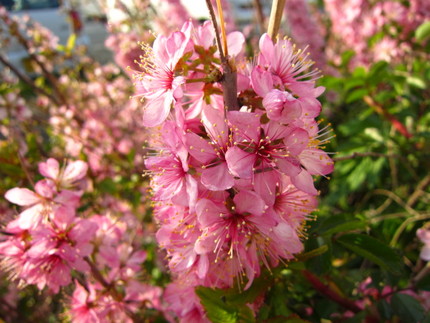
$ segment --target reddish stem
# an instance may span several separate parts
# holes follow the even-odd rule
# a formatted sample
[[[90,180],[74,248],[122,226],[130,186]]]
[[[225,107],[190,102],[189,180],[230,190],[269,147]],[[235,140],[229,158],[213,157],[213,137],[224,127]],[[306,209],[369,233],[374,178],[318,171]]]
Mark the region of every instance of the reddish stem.
[[[396,118],[391,114],[381,105],[377,103],[369,96],[365,96],[363,99],[365,102],[379,114],[381,115],[389,121],[397,131],[405,137],[409,139],[413,136],[410,134],[406,127]]]
[[[350,300],[340,295],[335,291],[328,285],[324,284],[320,279],[308,270],[303,270],[302,273],[304,276],[310,283],[318,292],[334,301],[343,307],[355,313],[361,312],[363,310],[357,304]]]

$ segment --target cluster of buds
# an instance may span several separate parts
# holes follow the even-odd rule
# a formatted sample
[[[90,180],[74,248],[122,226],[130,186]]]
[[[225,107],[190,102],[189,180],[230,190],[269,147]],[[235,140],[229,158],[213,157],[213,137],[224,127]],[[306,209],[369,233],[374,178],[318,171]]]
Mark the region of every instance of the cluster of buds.
[[[137,95],[143,100],[143,124],[154,129],[151,141],[153,155],[146,159],[147,172],[151,177],[155,216],[160,226],[157,236],[160,246],[167,252],[169,267],[177,282],[185,282],[187,286],[232,287],[236,281],[247,289],[261,272],[261,266],[274,267],[281,261],[290,259],[303,250],[304,223],[317,204],[313,176],[329,174],[333,169],[333,162],[322,149],[327,140],[327,128],[319,129],[319,123],[315,119],[320,113],[321,105],[317,98],[325,89],[314,86],[320,72],[310,69],[312,64],[307,55],[286,39],[275,41],[264,33],[259,42],[260,51],[251,62],[243,59],[242,48],[245,37],[239,32],[231,32],[225,39],[229,56],[229,64],[238,80],[230,85],[214,42],[215,36],[211,22],[195,28],[189,23],[169,36],[158,36],[152,47],[144,44],[140,67],[142,71],[134,73]],[[239,109],[225,101],[226,93],[233,90]],[[180,308],[179,315],[183,318],[189,313],[195,313],[196,301],[186,309]]]

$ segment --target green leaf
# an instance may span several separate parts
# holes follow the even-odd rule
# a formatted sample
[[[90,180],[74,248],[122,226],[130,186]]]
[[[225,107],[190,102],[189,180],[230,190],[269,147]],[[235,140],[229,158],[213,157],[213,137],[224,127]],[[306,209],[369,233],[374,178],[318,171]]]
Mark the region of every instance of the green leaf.
[[[103,180],[95,187],[101,192],[104,193],[115,194],[117,191],[118,186],[111,178],[107,178]]]
[[[391,307],[385,299],[381,299],[377,304],[377,308],[380,315],[384,320],[387,320],[393,317],[391,316],[393,315]]]
[[[415,37],[417,40],[417,41],[421,42],[425,40],[429,37],[430,37],[430,21],[426,21],[417,28],[415,32]]]
[[[345,91],[348,91],[352,89],[357,87],[361,87],[365,85],[365,80],[362,78],[354,78],[350,79],[346,79],[345,82],[344,87]]]
[[[213,322],[220,322],[233,323],[237,322],[238,316],[238,312],[236,308],[227,304],[224,300],[223,296],[218,290],[214,290],[200,286],[195,289],[196,294],[198,295],[200,299],[202,304],[206,311],[209,319]]]
[[[364,88],[361,88],[354,90],[349,93],[346,98],[346,103],[351,103],[358,100],[362,99],[364,96],[368,94],[368,90]]]
[[[419,280],[416,284],[416,288],[419,289],[423,290],[430,291],[430,275],[426,275],[426,276]]]
[[[368,314],[364,311],[358,313],[352,317],[344,321],[346,323],[361,323],[366,321],[366,314]]]
[[[411,85],[420,89],[426,89],[426,83],[421,78],[417,77],[409,76],[408,78],[407,76],[406,82],[410,85]]]
[[[352,50],[348,50],[341,54],[341,61],[342,66],[347,66],[352,58],[355,56],[355,52]]]
[[[380,241],[367,235],[361,234],[346,234],[336,240],[339,244],[361,256],[373,262],[378,265],[383,269],[395,274],[401,273],[403,266],[402,258],[392,249]]]
[[[342,232],[346,232],[354,230],[364,230],[366,227],[366,223],[363,222],[358,220],[355,220],[347,222],[338,225],[328,230],[323,234],[329,236],[330,236],[336,233]]]
[[[406,294],[398,293],[392,296],[391,302],[391,306],[394,313],[400,318],[402,322],[418,322],[424,319],[424,314],[425,316],[424,310],[420,303],[413,297]]]
[[[430,323],[430,313],[428,313],[426,317],[423,319],[421,323]]]
[[[254,323],[255,319],[254,314],[247,304],[253,302],[265,287],[260,286],[254,286],[254,284],[248,291],[239,292],[233,289],[229,289],[225,290],[221,289],[213,289],[200,286],[196,288],[196,293],[200,298],[201,302],[205,309],[209,318],[213,322],[235,322]],[[255,291],[251,291],[254,287]]]
[[[327,245],[323,245],[310,251],[302,254],[297,255],[297,259],[300,261],[305,261],[307,260],[323,254],[329,250],[328,246]]]

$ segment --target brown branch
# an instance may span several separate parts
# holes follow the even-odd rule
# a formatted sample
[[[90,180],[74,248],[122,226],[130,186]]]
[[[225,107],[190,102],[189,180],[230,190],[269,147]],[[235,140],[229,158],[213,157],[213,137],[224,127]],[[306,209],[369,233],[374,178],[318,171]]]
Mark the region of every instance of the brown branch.
[[[265,18],[263,12],[262,6],[260,2],[260,0],[253,0],[254,4],[255,11],[258,25],[261,33],[265,30]]]
[[[414,287],[417,283],[430,273],[430,262],[428,262],[416,276],[411,279],[411,282],[410,287]]]
[[[22,155],[19,151],[19,146],[18,149],[17,154],[22,168],[28,180],[34,189],[35,185],[35,184],[32,178],[28,169],[29,168],[27,163],[23,156]]]
[[[215,37],[221,60],[222,64],[227,62],[227,58],[224,54],[220,37],[220,33],[214,9],[212,5],[211,0],[206,0],[206,2],[209,12],[213,26],[215,34]]]
[[[273,0],[272,5],[271,12],[268,25],[268,34],[271,38],[275,44],[276,40],[278,33],[282,17],[284,6],[285,8],[285,0]]]
[[[50,81],[52,88],[57,95],[60,100],[62,104],[68,106],[67,100],[63,93],[60,90],[57,85],[57,80],[53,75],[52,73],[47,70],[45,66],[33,52],[32,54],[31,47],[29,44],[27,39],[17,31],[15,34],[14,34],[20,43],[26,50],[30,58],[35,61],[37,65],[41,68],[42,72],[43,75]]]
[[[340,295],[328,285],[324,284],[316,275],[307,270],[302,270],[302,273],[304,276],[313,287],[315,289],[321,294],[329,298],[343,307],[355,313],[361,312],[362,310],[355,302]]]
[[[47,92],[43,89],[35,85],[33,81],[26,75],[22,73],[14,66],[2,55],[0,53],[0,62],[4,65],[8,67],[20,80],[30,86],[34,91],[47,97],[53,102],[57,105],[60,105],[60,102],[57,100],[58,99]]]
[[[217,45],[220,55],[221,61],[221,65],[223,70],[223,74],[220,82],[222,86],[223,90],[224,104],[227,110],[239,110],[239,106],[237,96],[237,75],[236,70],[231,61],[229,61],[229,57],[224,55],[220,37],[220,34],[214,10],[210,0],[206,0],[207,5],[215,32],[216,41]]]
[[[113,284],[106,281],[103,276],[95,265],[89,258],[90,257],[84,257],[84,260],[89,264],[91,271],[92,276],[99,282],[114,299],[116,301],[120,302],[124,302],[124,297],[115,289]],[[132,321],[136,323],[141,322],[141,321],[137,315],[128,309],[126,307],[124,310],[127,316],[132,319]]]

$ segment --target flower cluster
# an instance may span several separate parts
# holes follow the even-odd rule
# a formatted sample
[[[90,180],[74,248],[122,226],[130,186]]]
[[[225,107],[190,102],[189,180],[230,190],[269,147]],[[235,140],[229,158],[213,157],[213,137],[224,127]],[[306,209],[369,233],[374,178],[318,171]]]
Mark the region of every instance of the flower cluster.
[[[92,173],[100,177],[113,176],[116,172],[114,168],[120,166],[112,163],[112,159],[121,160],[121,156],[129,156],[137,168],[129,170],[131,174],[137,172],[139,168],[143,167],[142,153],[141,148],[146,138],[145,132],[138,132],[140,125],[136,120],[139,115],[138,104],[130,100],[131,90],[131,82],[124,76],[119,75],[120,71],[118,67],[111,65],[97,67],[93,70],[88,69],[85,74],[88,82],[82,82],[75,80],[71,77],[64,75],[60,78],[59,82],[71,104],[66,104],[59,107],[52,106],[46,98],[40,98],[38,104],[42,108],[50,111],[49,121],[54,133],[64,141],[66,153],[76,159],[83,153],[87,156],[89,166]]]
[[[12,275],[28,284],[36,284],[40,290],[46,286],[56,292],[63,286],[68,285],[71,281],[70,271],[74,269],[85,272],[89,269],[84,259],[92,250],[92,246],[88,243],[98,227],[87,220],[76,217],[76,209],[83,191],[79,185],[86,174],[87,168],[86,163],[79,161],[69,163],[65,169],[60,169],[58,162],[54,158],[39,165],[39,171],[45,178],[35,183],[35,192],[25,188],[14,188],[8,191],[5,196],[8,201],[26,207],[15,220],[11,221],[4,230],[8,238],[0,244],[0,254],[3,258],[2,263]]]
[[[34,284],[42,291],[45,287],[57,294],[62,286],[75,285],[75,289],[70,301],[70,315],[73,322],[132,322],[133,314],[147,307],[161,309],[160,299],[162,289],[141,282],[137,277],[142,274],[141,264],[146,260],[147,254],[135,241],[142,240],[143,231],[136,218],[127,215],[127,211],[123,204],[121,211],[121,219],[117,219],[111,214],[105,215],[92,215],[85,218],[79,215],[80,200],[86,186],[87,163],[80,161],[69,162],[66,167],[61,167],[56,159],[51,158],[39,164],[39,172],[44,178],[36,183],[34,191],[24,188],[12,188],[6,192],[5,198],[10,202],[26,208],[4,228],[0,246],[1,268],[8,272],[12,279],[17,279],[21,285]],[[110,201],[112,214],[118,207],[118,202]]]
[[[332,33],[340,42],[342,50],[349,49],[354,50],[356,55],[351,63],[353,67],[360,65],[367,65],[378,60],[395,61],[404,58],[406,54],[412,52],[412,46],[408,41],[410,34],[422,23],[429,19],[430,15],[430,6],[428,1],[420,0],[412,0],[407,3],[398,1],[381,1],[357,0],[340,1],[338,0],[325,0],[325,7],[332,24]],[[386,31],[383,36],[378,38],[382,30]]]
[[[280,40],[275,43],[266,33],[259,41],[260,52],[252,64],[240,58],[244,36],[237,31],[227,35],[228,51],[237,71],[237,98],[240,110],[230,111],[224,106],[223,97],[229,86],[223,83],[223,73],[214,43],[214,34],[210,22],[196,29],[188,22],[182,29],[168,36],[159,36],[151,47],[144,45],[141,66],[144,71],[135,74],[137,95],[143,99],[143,122],[145,126],[156,126],[151,141],[155,155],[147,158],[145,163],[151,178],[155,215],[160,227],[157,236],[158,242],[168,255],[170,269],[179,282],[185,282],[189,286],[201,285],[220,288],[231,287],[236,281],[248,288],[261,272],[261,266],[274,267],[281,261],[291,259],[303,249],[304,223],[308,216],[315,208],[317,191],[314,186],[313,175],[325,175],[332,171],[334,163],[322,149],[326,139],[326,128],[320,129],[316,119],[322,108],[317,98],[324,90],[314,86],[318,73],[309,69],[311,64],[306,55],[288,40]],[[177,308],[176,314],[183,318],[194,313],[199,304],[189,299],[186,307]],[[185,289],[178,283],[170,289]]]

